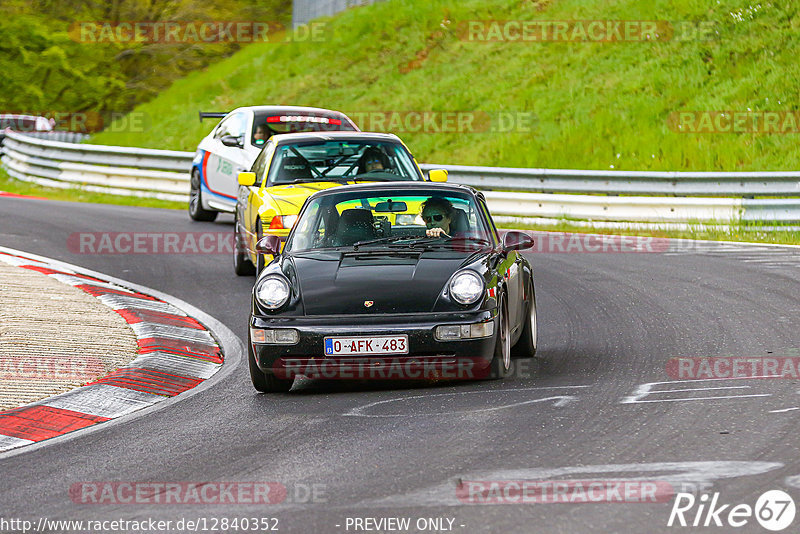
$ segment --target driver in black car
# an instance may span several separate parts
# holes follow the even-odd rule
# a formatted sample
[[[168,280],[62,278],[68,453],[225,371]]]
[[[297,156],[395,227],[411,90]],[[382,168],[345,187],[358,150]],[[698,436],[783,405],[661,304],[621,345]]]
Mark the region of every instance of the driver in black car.
[[[451,223],[455,215],[455,209],[450,201],[444,198],[436,197],[432,197],[422,203],[421,210],[421,218],[427,227],[426,232],[426,236],[431,237],[450,237],[451,231]]]
[[[389,170],[390,166],[389,159],[380,148],[373,147],[366,148],[359,161],[359,165],[358,174],[362,174],[370,172]]]

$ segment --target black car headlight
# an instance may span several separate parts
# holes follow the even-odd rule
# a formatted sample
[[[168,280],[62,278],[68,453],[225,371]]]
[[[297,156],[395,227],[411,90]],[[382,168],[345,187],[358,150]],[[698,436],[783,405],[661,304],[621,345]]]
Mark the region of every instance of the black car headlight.
[[[464,270],[454,275],[451,279],[449,285],[449,293],[456,302],[465,305],[473,304],[479,300],[483,294],[484,290],[484,281],[476,272],[469,270]]]
[[[284,277],[277,275],[268,275],[257,282],[255,290],[255,297],[261,305],[268,309],[277,309],[288,301],[290,294],[290,289],[288,281]]]

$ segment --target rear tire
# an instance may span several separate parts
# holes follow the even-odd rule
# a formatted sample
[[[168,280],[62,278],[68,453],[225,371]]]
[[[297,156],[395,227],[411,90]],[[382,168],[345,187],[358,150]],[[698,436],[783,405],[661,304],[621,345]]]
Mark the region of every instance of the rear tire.
[[[192,172],[190,184],[189,214],[191,219],[195,221],[210,222],[216,219],[218,212],[204,209],[202,205],[202,194],[199,171],[195,168]]]
[[[498,327],[494,356],[491,363],[489,379],[498,379],[505,378],[510,373],[511,365],[510,334],[510,330],[508,322],[508,315],[506,307],[505,297],[501,295],[498,304]]]
[[[538,338],[537,340],[538,332],[537,314],[535,294],[532,282],[529,287],[530,293],[530,302],[525,324],[520,337],[517,343],[512,349],[512,356],[516,358],[531,358],[536,356]]]
[[[249,369],[252,383],[255,389],[262,393],[271,393],[288,392],[291,388],[293,384],[293,379],[287,380],[277,378],[271,373],[266,373],[260,370],[256,363],[252,345],[248,336],[248,353]]]

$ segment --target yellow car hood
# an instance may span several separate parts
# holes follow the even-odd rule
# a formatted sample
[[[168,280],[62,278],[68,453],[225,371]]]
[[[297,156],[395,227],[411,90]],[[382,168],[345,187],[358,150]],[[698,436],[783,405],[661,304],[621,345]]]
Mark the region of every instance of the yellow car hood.
[[[308,183],[290,184],[285,185],[275,186],[265,189],[265,194],[272,198],[272,202],[265,198],[261,208],[268,209],[277,208],[280,215],[289,215],[298,214],[304,202],[309,196],[318,191],[342,185],[342,182],[312,182]]]

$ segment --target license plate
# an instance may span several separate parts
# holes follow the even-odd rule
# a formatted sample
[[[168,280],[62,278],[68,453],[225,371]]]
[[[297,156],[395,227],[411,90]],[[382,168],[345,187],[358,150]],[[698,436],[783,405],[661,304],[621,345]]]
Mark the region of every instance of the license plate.
[[[324,338],[325,356],[350,355],[369,355],[392,354],[408,354],[408,342],[407,335],[397,335],[393,336],[334,337]]]

